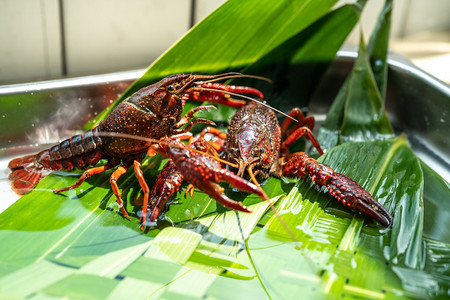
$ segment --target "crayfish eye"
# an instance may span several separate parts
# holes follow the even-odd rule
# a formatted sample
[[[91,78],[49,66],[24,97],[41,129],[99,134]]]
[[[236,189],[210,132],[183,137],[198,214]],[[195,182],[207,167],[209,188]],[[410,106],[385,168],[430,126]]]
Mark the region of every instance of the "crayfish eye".
[[[233,157],[234,156],[239,156],[239,149],[237,148],[233,148],[229,149],[229,150]]]
[[[174,92],[175,91],[175,87],[172,85],[170,85],[166,87],[166,90],[169,92]]]

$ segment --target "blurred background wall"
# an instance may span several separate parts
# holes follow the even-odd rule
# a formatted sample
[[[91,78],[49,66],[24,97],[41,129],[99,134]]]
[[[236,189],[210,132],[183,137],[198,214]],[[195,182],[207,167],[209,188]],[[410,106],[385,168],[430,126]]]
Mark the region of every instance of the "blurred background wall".
[[[0,0],[0,84],[14,83],[127,70],[145,68],[182,36],[190,28],[223,3],[226,0]],[[394,6],[390,49],[405,56],[421,68],[445,82],[450,83],[450,0],[395,0]],[[384,0],[372,0],[367,4],[363,14],[361,27],[368,39]],[[347,39],[347,44],[354,45],[358,44],[359,32],[355,32]],[[339,1],[340,4],[350,1]]]

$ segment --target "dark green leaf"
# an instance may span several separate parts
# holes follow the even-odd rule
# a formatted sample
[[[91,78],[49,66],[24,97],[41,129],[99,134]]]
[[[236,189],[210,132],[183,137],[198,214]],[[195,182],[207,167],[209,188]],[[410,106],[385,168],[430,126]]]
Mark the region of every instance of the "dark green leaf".
[[[450,231],[446,229],[450,227],[450,184],[426,164],[421,160],[421,166],[424,176],[424,204],[425,208],[424,219],[424,236],[438,240],[446,243],[450,243]]]
[[[344,84],[331,108],[326,120],[322,126],[318,136],[319,140],[325,148],[329,148],[341,143],[393,138],[393,131],[385,111],[383,101],[377,87],[373,74],[371,70],[368,56],[363,43],[363,39],[361,36],[360,50],[352,72]]]
[[[384,108],[384,102],[387,77],[387,58],[392,4],[392,0],[386,0],[373,33],[367,51],[364,44],[364,40],[361,33],[359,53],[352,72],[347,78],[330,109],[326,120],[320,130],[318,136],[324,148],[330,148],[341,143],[352,141],[366,141],[393,137],[393,132]]]
[[[383,100],[385,99],[387,79],[387,74],[388,66],[387,62],[388,46],[390,34],[391,16],[393,0],[386,0],[382,12],[380,13],[379,18],[373,33],[372,34],[367,48],[370,58],[371,67],[381,96]]]
[[[343,144],[328,151],[321,159],[336,170],[353,178],[378,199],[394,216],[393,228],[387,230],[344,207],[330,195],[312,185],[308,176],[298,183],[272,178],[262,184],[269,197],[281,195],[277,204],[281,216],[297,241],[292,240],[286,229],[259,198],[226,189],[231,198],[243,201],[255,211],[252,215],[226,210],[201,192],[196,191],[193,197],[185,195],[185,187],[180,191],[166,215],[166,220],[145,235],[139,229],[138,218],[141,190],[131,171],[120,178],[120,189],[132,218],[130,222],[117,213],[118,207],[108,181],[110,172],[92,177],[75,191],[54,195],[51,189],[71,185],[80,174],[55,173],[39,184],[38,188],[0,215],[0,297],[64,297],[95,299],[112,298],[219,298],[232,299],[247,298],[298,299],[299,295],[309,299],[342,298],[427,298],[448,296],[449,244],[422,239],[423,213],[422,190],[434,205],[441,204],[441,210],[448,210],[449,185],[424,166],[425,188],[419,163],[409,148],[404,138],[377,140],[392,136],[375,79],[371,72],[367,53],[362,49],[355,69],[334,106],[328,115],[331,135],[337,145],[340,133],[349,141],[355,136],[359,140],[374,139],[378,141]],[[194,71],[210,73],[260,66],[258,72],[277,61],[276,56],[282,54],[288,71],[274,77],[277,86],[283,80],[284,73],[291,78],[306,78],[302,84],[315,85],[315,77],[321,73],[358,17],[360,11],[354,6],[346,6],[326,15],[334,1],[235,1],[231,0],[196,27],[150,68],[144,77],[133,85],[121,99],[138,88],[171,73]],[[157,157],[145,161],[143,169],[150,187],[165,161]],[[234,111],[221,109],[206,117],[226,122]],[[428,221],[428,232],[436,238],[446,235],[433,231],[440,223]],[[299,77],[293,71],[296,65],[308,66]],[[381,26],[378,42],[386,37],[385,26]],[[376,49],[374,53],[382,54],[386,50]],[[442,204],[438,202],[440,195],[446,202]],[[291,95],[280,87],[281,94]],[[288,107],[299,105],[295,100]]]
[[[255,62],[289,38],[302,30],[327,12],[338,0],[326,0],[318,2],[306,0],[286,1],[288,0],[276,1],[247,0],[249,1],[230,0],[223,5],[193,28],[176,44],[172,47],[150,66],[142,78],[138,80],[108,109],[98,116],[97,120],[101,120],[117,103],[141,88],[155,82],[159,79],[171,74],[192,72],[209,73],[218,73],[233,70],[239,70]]]
[[[306,106],[322,75],[334,58],[340,47],[359,19],[362,7],[354,5],[345,5],[327,14],[268,53],[255,63],[244,69],[242,73],[258,74],[273,79],[273,83],[269,85],[253,80],[251,85],[261,90],[273,106],[281,110],[292,110],[292,102],[301,107]]]

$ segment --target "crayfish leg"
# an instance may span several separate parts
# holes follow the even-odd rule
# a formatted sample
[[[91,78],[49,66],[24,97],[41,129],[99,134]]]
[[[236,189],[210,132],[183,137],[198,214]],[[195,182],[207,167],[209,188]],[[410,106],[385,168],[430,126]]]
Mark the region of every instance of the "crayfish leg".
[[[286,152],[289,147],[290,146],[297,140],[304,135],[310,140],[312,144],[316,149],[318,151],[319,155],[323,155],[324,152],[321,148],[320,144],[317,139],[312,132],[308,127],[300,127],[295,130],[289,135],[288,135],[284,141],[281,146],[282,151]]]
[[[234,99],[227,93],[234,93],[251,94],[255,95],[261,99],[263,98],[263,94],[258,90],[248,87],[228,85],[224,85],[220,83],[206,83],[201,85],[194,88],[192,92],[185,95],[186,100],[206,101],[219,104],[225,105],[231,107],[241,107],[245,105],[247,101]]]
[[[52,190],[56,193],[59,193],[65,191],[71,190],[76,188],[80,186],[85,180],[93,175],[98,174],[104,172],[112,167],[112,166],[108,164],[101,166],[92,168],[85,171],[83,173],[79,178],[76,183],[71,186],[63,188]]]
[[[194,114],[198,111],[212,109],[217,107],[210,105],[206,105],[204,106],[199,106],[195,107],[182,117],[181,119],[175,126],[174,134],[176,135],[188,132],[192,129],[193,125],[197,123],[201,123],[211,125],[216,125],[213,121],[206,119],[201,118],[197,118],[193,120],[191,120],[194,116]],[[178,129],[183,126],[186,125],[186,127],[182,129]]]
[[[125,218],[131,220],[124,206],[123,205],[122,200],[120,194],[119,186],[117,184],[117,179],[128,171],[129,167],[128,165],[122,165],[114,171],[109,179],[113,192],[116,197],[116,200]],[[112,163],[107,164],[102,166],[89,169],[83,172],[83,173],[73,185],[64,188],[58,189],[54,189],[53,192],[58,193],[56,194],[66,191],[75,189],[81,185],[85,180],[93,175],[105,172],[105,171],[110,169],[116,164]]]
[[[129,167],[128,163],[118,167],[112,174],[110,178],[110,182],[113,192],[116,197],[116,200],[125,218],[129,220],[131,220],[124,206],[121,198],[121,194],[119,188],[117,184],[117,180],[124,174],[128,171]]]
[[[297,122],[296,126],[301,127],[302,127],[306,124],[309,129],[313,130],[315,123],[315,119],[311,117],[305,121],[305,118],[303,113],[300,108],[296,107],[290,110],[289,117],[291,118],[286,118],[283,122],[280,128],[281,132],[285,133],[289,136],[289,132],[287,132],[287,129],[292,122],[292,118],[296,118]]]
[[[204,128],[200,134],[200,138],[204,139],[207,134],[209,134],[217,138],[217,140],[213,142],[214,141],[209,141],[209,143],[216,151],[217,152],[223,152],[225,149],[225,143],[227,138],[227,134],[217,129],[218,128],[207,126],[209,127]]]
[[[125,208],[121,199],[120,191],[117,184],[119,177],[126,173],[130,165],[124,164],[114,171],[110,177],[110,182],[113,192],[116,197],[116,200],[123,214],[127,219],[131,220]],[[74,189],[80,186],[85,180],[93,175],[98,174],[104,172],[109,169],[110,169],[116,165],[116,161],[111,161],[105,165],[97,167],[92,168],[85,171],[83,173],[79,178],[76,183],[71,186],[63,188],[52,190],[57,193]]]
[[[195,186],[191,184],[190,183],[188,187],[187,187],[185,195],[188,196],[186,195],[190,195],[192,198],[194,193],[195,187]]]
[[[135,160],[133,164],[136,178],[137,178],[140,186],[144,194],[143,201],[142,212],[141,219],[141,223],[145,223],[145,218],[146,216],[148,203],[149,199],[149,195],[150,191],[148,186],[143,175],[143,173],[141,169],[141,165],[139,161]]]
[[[283,141],[282,148],[285,152],[289,147],[293,143],[305,134],[309,140],[310,140],[321,156],[323,153],[320,144],[317,139],[312,132],[314,128],[315,124],[315,120],[313,116],[307,116],[306,118],[300,108],[294,108],[290,111],[289,116],[290,118],[286,118],[283,122],[280,128],[283,135]],[[296,118],[298,123],[293,127],[288,130],[289,125],[291,124],[292,120],[291,118]]]

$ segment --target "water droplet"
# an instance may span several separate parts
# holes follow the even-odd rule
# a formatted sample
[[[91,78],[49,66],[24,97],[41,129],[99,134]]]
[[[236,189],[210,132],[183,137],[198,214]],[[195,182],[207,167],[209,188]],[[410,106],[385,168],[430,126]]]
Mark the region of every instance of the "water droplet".
[[[360,66],[355,66],[354,69],[355,72],[360,73],[364,71],[366,69],[364,67]]]
[[[92,104],[88,107],[93,108],[93,105]]]
[[[30,95],[34,95],[34,92],[31,92]]]
[[[32,123],[31,126],[34,127],[35,125],[36,124]]]
[[[430,121],[429,123],[428,115],[427,117],[425,114],[424,119],[426,126],[430,126]]]
[[[3,114],[2,117],[5,118],[6,116],[7,115]]]
[[[383,60],[379,59],[374,59],[372,63],[372,67],[374,72],[378,72],[382,70],[384,65],[384,64]]]
[[[111,99],[110,98],[109,103],[113,103],[113,100]]]
[[[18,103],[18,105],[21,105],[22,104],[20,100]]]
[[[94,112],[95,117],[98,113],[99,112]]]

